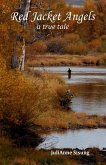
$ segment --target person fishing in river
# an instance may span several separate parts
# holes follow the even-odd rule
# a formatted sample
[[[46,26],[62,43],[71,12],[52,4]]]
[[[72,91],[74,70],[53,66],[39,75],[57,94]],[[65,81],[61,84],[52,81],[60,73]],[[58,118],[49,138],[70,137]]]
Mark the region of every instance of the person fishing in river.
[[[71,79],[71,72],[72,72],[70,68],[68,70],[68,79]]]

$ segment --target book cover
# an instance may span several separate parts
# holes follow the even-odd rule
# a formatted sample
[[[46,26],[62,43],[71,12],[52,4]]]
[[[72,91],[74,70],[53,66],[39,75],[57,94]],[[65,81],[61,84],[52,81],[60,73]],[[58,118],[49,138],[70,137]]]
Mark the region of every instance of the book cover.
[[[84,164],[101,165],[106,165],[106,1],[104,0],[10,0],[0,0],[0,164],[3,165],[80,165]]]

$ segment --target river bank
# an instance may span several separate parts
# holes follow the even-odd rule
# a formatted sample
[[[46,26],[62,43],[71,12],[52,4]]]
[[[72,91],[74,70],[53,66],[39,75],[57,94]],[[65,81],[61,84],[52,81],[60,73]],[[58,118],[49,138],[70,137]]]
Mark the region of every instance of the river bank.
[[[4,138],[0,138],[0,164],[2,165],[6,164],[7,165],[40,165],[44,164],[49,165],[70,165],[68,164],[76,165],[80,165],[84,164],[89,165],[89,163],[93,163],[91,164],[95,165],[102,163],[105,163],[106,159],[106,152],[97,148],[90,148],[85,150],[86,153],[89,153],[89,155],[82,154],[82,155],[78,153],[84,153],[84,151],[77,149],[71,150],[73,149],[58,149],[58,153],[61,151],[63,153],[71,153],[71,152],[75,153],[75,152],[79,154],[77,155],[73,154],[69,155],[68,154],[58,155],[60,154],[55,155],[51,155],[51,152],[51,150],[39,150],[28,148],[19,148],[15,146],[13,146],[11,141],[8,139]],[[55,152],[56,153],[57,151],[54,149],[52,152]]]
[[[59,91],[57,92],[61,91],[61,93],[64,87],[68,90],[72,91],[72,94],[74,91],[75,96],[74,96],[69,104],[69,110],[67,110],[63,107],[57,107],[56,109],[56,102],[55,100],[55,105],[53,109],[49,109],[37,118],[37,124],[41,126],[44,130],[52,130],[73,129],[79,129],[84,128],[82,129],[91,128],[106,128],[106,124],[105,107],[105,92],[104,94],[105,88],[105,80],[104,78],[102,83],[101,74],[105,73],[105,69],[99,68],[81,68],[83,67],[76,68],[72,68],[73,73],[78,78],[76,79],[72,74],[72,79],[68,81],[68,78],[63,79],[62,75],[66,72],[67,72],[67,68],[65,67],[45,67],[45,72],[42,67],[41,69],[40,67],[36,67],[35,70],[31,70],[31,72],[42,79],[42,76],[46,75],[51,78],[48,80],[53,79],[56,77],[60,78],[63,83],[65,83]],[[98,72],[100,76],[98,79],[94,79],[95,77],[96,76],[91,77],[93,81],[94,82],[90,81],[90,76],[86,78],[86,74],[89,74],[87,73],[92,74],[98,74]],[[85,78],[81,78],[76,75],[76,74],[83,73],[83,75],[86,71]],[[53,85],[53,88],[51,88],[51,91],[56,88],[57,84],[52,84],[49,86]],[[58,77],[56,73],[61,73]],[[63,93],[62,97],[67,97]],[[57,97],[57,102],[59,98],[60,97]],[[95,85],[95,84],[97,80],[97,85]],[[103,93],[103,98],[101,93],[101,92]],[[52,96],[53,98],[53,93]]]
[[[42,103],[43,108],[42,112],[36,119],[36,124],[40,126],[43,130],[53,130],[75,129],[79,129],[84,128],[82,129],[91,128],[106,128],[106,115],[97,115],[96,113],[92,114],[88,114],[84,112],[76,112],[73,110],[71,108],[72,103],[70,102],[71,100],[73,103],[73,98],[67,95],[67,90],[72,90],[72,87],[68,84],[62,78],[58,76],[54,73],[50,73],[46,71],[32,70],[30,70],[27,76],[32,76],[40,82],[44,84],[46,83],[46,95],[44,94],[47,98],[44,103],[43,105]],[[72,99],[67,103],[67,105],[69,108],[68,110],[67,107],[63,106],[63,101],[67,102],[67,99]],[[44,108],[47,106],[46,110],[44,112]],[[79,90],[76,87],[77,91]],[[49,100],[48,98],[49,96]]]
[[[37,119],[37,124],[40,125],[43,130],[47,130],[50,131],[50,130],[54,131],[54,130],[56,131],[68,129],[80,129],[84,128],[82,129],[93,128],[106,128],[106,116],[89,115],[88,115],[85,113],[72,112],[68,111],[66,112],[63,110],[55,110],[57,111],[53,110],[55,111],[49,111],[41,115],[40,118]]]
[[[41,55],[31,56],[29,60],[29,58],[27,58],[26,66],[30,67],[43,66],[95,66],[106,65],[106,54],[90,55],[63,55],[51,54],[47,54],[45,55]]]

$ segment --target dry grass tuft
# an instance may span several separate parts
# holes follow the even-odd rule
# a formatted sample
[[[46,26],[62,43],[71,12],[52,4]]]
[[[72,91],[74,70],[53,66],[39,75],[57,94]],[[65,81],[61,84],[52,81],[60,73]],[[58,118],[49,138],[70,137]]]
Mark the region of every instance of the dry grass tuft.
[[[36,162],[25,157],[20,158],[22,157],[17,158],[19,157],[15,157],[14,162],[13,160],[14,164],[21,165],[37,165],[37,163]]]
[[[47,55],[39,55],[33,56],[29,59],[27,61],[26,66],[30,67],[39,66],[61,66],[80,65],[84,66],[89,65],[106,65],[106,54],[96,55],[79,55],[81,56],[77,55],[60,55],[54,54],[56,55],[49,54],[45,54]]]

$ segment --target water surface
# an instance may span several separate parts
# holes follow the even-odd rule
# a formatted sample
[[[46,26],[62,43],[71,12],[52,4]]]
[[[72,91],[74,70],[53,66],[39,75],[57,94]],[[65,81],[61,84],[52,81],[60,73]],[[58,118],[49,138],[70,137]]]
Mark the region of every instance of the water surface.
[[[38,146],[38,149],[42,149],[41,148],[45,149],[60,148],[60,149],[65,148],[69,148],[76,149],[74,148],[84,149],[90,147],[96,147],[102,149],[102,148],[106,148],[106,130],[104,129],[93,129],[89,130],[76,130],[74,131],[70,130],[63,133],[54,133],[47,135],[43,135],[43,136],[45,139],[45,141]]]

